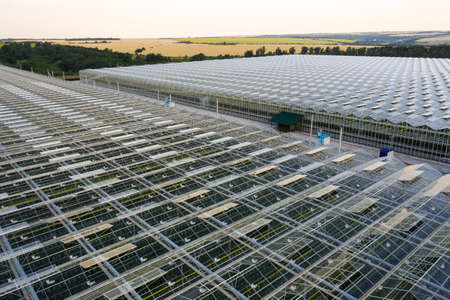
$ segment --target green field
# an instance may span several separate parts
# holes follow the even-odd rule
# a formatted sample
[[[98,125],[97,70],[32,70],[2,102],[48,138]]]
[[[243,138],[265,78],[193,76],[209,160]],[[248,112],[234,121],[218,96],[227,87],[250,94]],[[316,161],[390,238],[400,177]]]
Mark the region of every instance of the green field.
[[[35,43],[31,43],[30,46],[31,48],[35,47]],[[5,44],[4,43],[0,43],[0,48],[4,46]]]
[[[339,39],[317,38],[269,38],[247,37],[237,37],[221,38],[179,38],[175,40],[182,43],[203,44],[212,44],[216,45],[233,44],[259,45],[263,45],[276,44],[281,45],[285,44],[290,45],[333,45],[350,44],[355,42],[355,40]]]

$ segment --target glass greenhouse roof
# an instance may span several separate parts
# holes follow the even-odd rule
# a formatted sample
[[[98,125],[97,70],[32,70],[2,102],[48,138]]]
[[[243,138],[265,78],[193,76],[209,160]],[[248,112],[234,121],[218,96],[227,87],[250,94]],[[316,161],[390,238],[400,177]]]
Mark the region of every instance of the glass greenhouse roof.
[[[335,145],[319,146],[312,140],[299,139],[296,135],[266,131],[161,105],[136,96],[59,80],[0,66],[0,261],[0,299],[345,299],[449,299],[449,263],[450,175],[441,173],[426,164],[407,165],[396,159],[385,161],[361,150],[339,148]]]
[[[427,126],[435,130],[450,129],[450,59],[379,57],[362,57],[311,55],[287,55],[279,56],[217,60],[206,61],[86,70],[79,73],[90,78],[100,78],[105,77],[113,81],[190,90],[215,96],[234,97],[262,101],[280,103],[347,115],[372,118],[376,120],[388,120],[394,123],[406,123],[414,127]]]

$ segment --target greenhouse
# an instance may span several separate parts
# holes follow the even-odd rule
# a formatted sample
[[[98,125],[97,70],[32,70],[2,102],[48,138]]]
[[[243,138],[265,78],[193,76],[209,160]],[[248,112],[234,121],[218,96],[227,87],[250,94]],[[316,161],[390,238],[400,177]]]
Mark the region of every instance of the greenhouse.
[[[170,96],[174,101],[255,120],[267,121],[280,112],[289,112],[304,115],[302,121],[297,124],[297,129],[306,132],[315,132],[320,129],[333,138],[339,138],[341,127],[344,141],[376,147],[393,147],[396,151],[423,158],[450,163],[450,111],[450,59],[330,56],[318,55],[286,55],[276,56],[153,65],[82,70],[79,75],[85,82],[117,88],[163,100]]]
[[[158,102],[142,101],[142,97],[60,80],[0,66],[0,252],[0,298],[5,299],[392,299],[449,299],[449,258],[450,174],[442,174],[427,164],[406,164],[396,159],[384,160],[363,151],[317,144],[315,139],[298,139],[298,135],[261,130],[224,120],[165,106]]]

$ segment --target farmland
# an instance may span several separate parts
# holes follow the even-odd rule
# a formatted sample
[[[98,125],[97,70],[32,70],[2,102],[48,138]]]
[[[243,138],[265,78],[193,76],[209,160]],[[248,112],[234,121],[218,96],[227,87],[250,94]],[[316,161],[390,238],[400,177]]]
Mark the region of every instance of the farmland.
[[[132,53],[139,48],[145,48],[143,54],[154,53],[160,53],[165,56],[176,57],[192,56],[199,53],[203,53],[207,56],[229,55],[243,55],[245,51],[250,50],[254,51],[264,45],[267,52],[272,51],[273,53],[278,46],[283,50],[287,50],[292,47],[295,47],[298,53],[302,46],[313,47],[321,46],[322,47],[330,46],[322,43],[312,44],[305,45],[301,44],[224,44],[207,44],[181,43],[174,39],[122,39],[120,40],[113,40],[103,44],[99,39],[99,43],[86,43],[82,41],[47,40],[57,44],[78,46],[102,49],[108,48],[114,51]],[[347,45],[339,45],[341,49],[347,48]],[[292,40],[283,38],[282,40]],[[351,46],[354,47],[362,47],[360,46]],[[306,40],[313,40],[311,39],[303,39]]]
[[[426,32],[380,32],[358,33],[312,34],[269,35],[265,36],[206,37],[156,38],[139,38],[129,39],[107,38],[89,38],[49,40],[45,40],[57,44],[95,48],[102,50],[107,48],[118,52],[134,54],[136,49],[146,48],[140,54],[159,53],[165,56],[181,58],[202,53],[207,56],[212,57],[224,55],[242,56],[248,50],[255,52],[258,48],[265,47],[266,53],[274,51],[279,47],[283,52],[294,46],[298,54],[303,46],[310,47],[319,47],[323,48],[339,46],[341,50],[345,50],[349,47],[356,49],[364,47],[395,46],[430,45],[449,45],[450,30]],[[18,38],[14,41],[23,41]]]
[[[355,40],[338,39],[320,38],[282,38],[270,37],[266,38],[252,37],[215,37],[211,38],[186,38],[176,39],[177,41],[186,43],[199,44],[223,45],[230,44],[258,45],[303,45],[307,46],[312,45],[335,45],[350,44],[355,42]]]
[[[446,45],[450,45],[450,35],[442,35],[444,36],[433,37],[420,39],[418,40],[417,41],[418,44],[429,45],[440,45],[444,44]]]

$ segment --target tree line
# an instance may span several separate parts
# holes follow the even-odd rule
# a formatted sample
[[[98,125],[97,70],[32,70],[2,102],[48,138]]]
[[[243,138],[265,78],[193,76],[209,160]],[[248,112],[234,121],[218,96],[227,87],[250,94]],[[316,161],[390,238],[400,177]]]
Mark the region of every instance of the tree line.
[[[434,58],[450,58],[450,46],[445,45],[439,46],[425,46],[416,45],[412,46],[388,46],[366,47],[348,47],[342,50],[339,46],[329,47],[308,47],[304,46],[297,50],[294,46],[287,50],[283,50],[279,47],[274,51],[270,51],[266,52],[266,48],[264,46],[258,49],[254,52],[253,50],[248,50],[244,53],[244,57],[280,55],[297,54],[295,53],[306,55],[337,55],[360,56],[375,56],[398,57],[411,57]]]
[[[116,52],[109,49],[100,50],[96,48],[90,48],[78,46],[59,45],[46,42],[24,42],[22,43],[7,43],[0,47],[0,63],[11,66],[44,74],[52,73],[56,76],[60,76],[63,72],[67,75],[78,75],[79,70],[90,68],[98,68],[124,66],[165,63],[175,61],[170,57],[152,53],[145,55],[139,53],[135,54]],[[192,59],[189,57],[186,60]]]
[[[143,55],[145,48],[136,49],[134,54],[118,52],[107,49],[102,50],[95,48],[52,44],[47,42],[23,42],[19,43],[7,43],[0,47],[0,63],[11,66],[44,74],[52,73],[56,76],[61,76],[63,72],[67,75],[78,75],[79,70],[91,68],[98,68],[124,66],[191,61],[198,61],[214,59],[229,59],[243,56],[237,55],[229,55],[207,56],[201,53],[192,56],[172,57],[152,53]],[[334,47],[308,47],[304,46],[298,49],[291,47],[288,51],[278,48],[274,51],[267,51],[264,45],[255,51],[249,50],[245,51],[244,57],[280,55],[292,54],[337,55],[366,56],[425,57],[450,58],[450,46],[398,46],[364,47],[359,48],[349,47],[342,49],[338,46]]]

